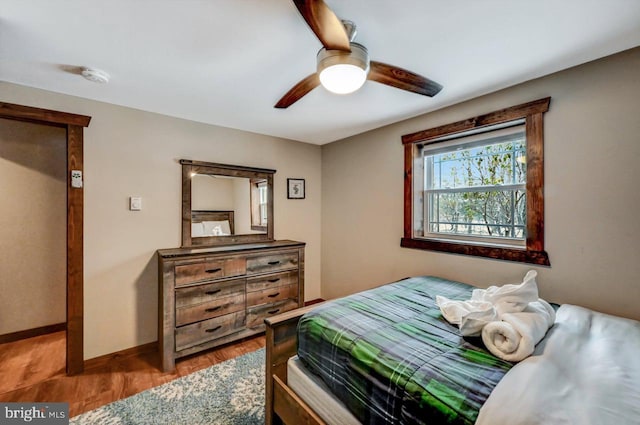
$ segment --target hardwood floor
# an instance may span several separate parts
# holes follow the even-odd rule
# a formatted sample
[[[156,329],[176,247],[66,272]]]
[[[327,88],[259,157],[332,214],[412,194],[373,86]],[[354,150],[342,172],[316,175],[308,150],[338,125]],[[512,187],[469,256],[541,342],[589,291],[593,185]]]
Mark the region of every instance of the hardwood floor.
[[[70,416],[75,416],[84,412],[162,384],[232,358],[254,351],[265,346],[264,334],[178,360],[173,374],[161,372],[159,356],[156,352],[118,356],[108,362],[96,362],[85,370],[83,374],[75,376],[65,376],[65,332],[63,331],[0,345],[0,402],[69,402]]]

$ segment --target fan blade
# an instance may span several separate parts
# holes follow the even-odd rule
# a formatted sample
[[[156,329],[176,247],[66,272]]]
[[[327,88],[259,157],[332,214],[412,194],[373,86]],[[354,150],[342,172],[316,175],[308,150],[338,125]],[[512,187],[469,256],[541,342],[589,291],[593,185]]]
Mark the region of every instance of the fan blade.
[[[350,41],[344,26],[331,9],[321,0],[294,0],[294,3],[304,19],[326,49],[335,50],[350,51]]]
[[[436,95],[443,87],[439,84],[433,81],[407,70],[380,62],[370,61],[370,70],[368,75],[368,79],[374,81],[404,90],[432,97]]]
[[[286,108],[296,102],[320,84],[320,81],[317,73],[313,73],[305,78],[299,82],[282,97],[277,103],[274,107],[277,108]]]

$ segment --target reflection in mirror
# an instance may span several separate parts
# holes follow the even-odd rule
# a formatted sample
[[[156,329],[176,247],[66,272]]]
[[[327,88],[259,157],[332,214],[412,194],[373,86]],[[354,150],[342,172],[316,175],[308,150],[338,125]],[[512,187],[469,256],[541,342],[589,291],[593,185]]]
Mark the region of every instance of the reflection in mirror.
[[[267,232],[268,216],[268,184],[266,179],[250,179],[250,199],[251,221],[251,229],[255,231]]]
[[[208,174],[197,174],[192,177],[192,200],[191,204],[192,212],[192,237],[223,236],[238,234],[267,233],[267,190],[266,179],[254,179]],[[205,212],[212,212],[208,217]]]
[[[182,247],[225,245],[273,240],[273,176],[275,170],[184,160],[180,160],[182,167],[183,186],[182,203]]]

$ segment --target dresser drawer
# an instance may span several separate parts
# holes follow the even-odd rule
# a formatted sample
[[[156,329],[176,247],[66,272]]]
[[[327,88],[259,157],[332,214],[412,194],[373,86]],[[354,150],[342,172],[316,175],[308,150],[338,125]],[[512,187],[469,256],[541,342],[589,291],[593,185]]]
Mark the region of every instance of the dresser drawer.
[[[175,303],[176,309],[180,308],[212,301],[221,297],[224,297],[243,294],[245,291],[245,278],[240,278],[221,282],[207,283],[199,285],[180,288],[176,288],[175,293]]]
[[[264,319],[280,313],[300,307],[304,302],[304,243],[293,241],[272,241],[255,243],[176,248],[158,251],[159,306],[158,311],[158,345],[160,349],[163,371],[175,370],[175,360],[265,331]]]
[[[186,264],[180,264],[175,266],[175,286],[180,286],[193,283],[200,281],[227,277],[240,276],[246,274],[246,258],[242,257],[238,258],[219,259],[211,258],[203,259],[203,261]]]
[[[176,351],[188,348],[235,332],[240,330],[244,327],[245,317],[245,312],[241,311],[210,319],[204,321],[181,327],[176,329],[175,336],[175,341]]]
[[[279,301],[290,299],[297,301],[298,293],[298,285],[293,285],[279,286],[259,291],[249,292],[247,294],[247,307],[256,306],[262,304],[272,303]]]
[[[255,277],[247,278],[247,292],[257,291],[279,286],[298,284],[298,269],[293,271],[283,272]]]
[[[233,296],[223,297],[207,302],[195,305],[185,306],[187,307],[176,308],[176,326],[180,326],[195,322],[220,316],[239,311],[245,310],[245,294],[241,293]]]
[[[273,272],[296,268],[298,267],[298,251],[293,251],[291,252],[287,252],[269,255],[256,256],[247,258],[246,270],[248,274],[255,274]]]
[[[299,306],[297,301],[289,300],[283,301],[271,304],[266,304],[254,307],[247,307],[246,327],[249,328],[256,327],[263,324],[265,318],[291,310],[298,308]]]

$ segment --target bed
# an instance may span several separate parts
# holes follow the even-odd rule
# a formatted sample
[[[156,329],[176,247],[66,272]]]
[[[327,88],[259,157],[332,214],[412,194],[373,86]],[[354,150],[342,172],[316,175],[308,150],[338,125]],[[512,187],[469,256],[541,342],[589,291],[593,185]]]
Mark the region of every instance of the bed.
[[[266,423],[304,424],[479,424],[484,425],[573,423],[578,424],[640,424],[640,364],[636,358],[640,348],[640,322],[609,316],[572,306],[560,306],[555,324],[530,358],[516,364],[495,357],[485,349],[480,338],[462,338],[457,328],[444,320],[435,304],[435,295],[461,300],[468,299],[473,286],[434,277],[418,277],[407,279],[340,299],[290,312],[267,320]]]
[[[229,236],[235,234],[234,223],[234,211],[230,210],[193,210],[191,213],[191,237]]]

